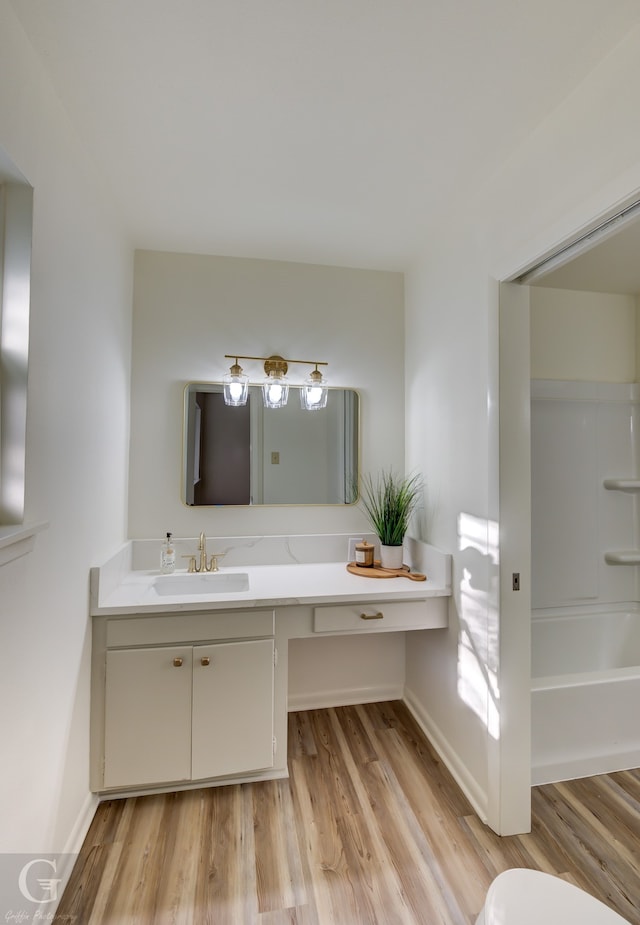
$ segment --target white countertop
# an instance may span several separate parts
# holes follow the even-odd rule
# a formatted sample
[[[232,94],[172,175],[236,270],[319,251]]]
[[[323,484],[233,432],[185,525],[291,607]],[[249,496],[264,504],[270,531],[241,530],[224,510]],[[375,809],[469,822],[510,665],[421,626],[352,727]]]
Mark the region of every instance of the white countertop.
[[[116,584],[107,583],[103,594],[100,588],[100,569],[92,569],[91,594],[91,613],[95,616],[102,615],[159,613],[255,607],[266,607],[378,600],[418,600],[451,595],[451,587],[431,580],[417,581],[405,577],[371,578],[348,573],[345,562],[273,565],[254,565],[246,567],[220,568],[220,574],[242,572],[249,576],[249,591],[167,596],[157,594],[152,585],[159,576],[159,571],[134,570],[124,573]],[[186,571],[176,571],[174,575],[187,575]]]

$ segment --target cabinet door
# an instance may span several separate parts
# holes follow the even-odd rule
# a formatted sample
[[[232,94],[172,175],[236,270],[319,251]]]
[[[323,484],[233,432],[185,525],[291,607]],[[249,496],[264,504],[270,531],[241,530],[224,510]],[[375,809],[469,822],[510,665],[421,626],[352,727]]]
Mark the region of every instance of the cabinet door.
[[[263,639],[194,647],[193,659],[192,778],[196,779],[240,773],[273,766],[273,715],[274,639]]]
[[[134,786],[159,782],[186,780],[191,777],[191,709],[192,649],[188,646],[107,651],[106,659],[105,724],[105,756],[104,787]]]

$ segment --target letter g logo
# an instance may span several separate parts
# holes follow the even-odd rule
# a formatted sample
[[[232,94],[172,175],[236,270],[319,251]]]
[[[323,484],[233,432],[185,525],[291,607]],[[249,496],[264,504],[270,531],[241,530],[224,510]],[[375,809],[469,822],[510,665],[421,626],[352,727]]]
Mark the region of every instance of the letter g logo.
[[[38,878],[37,882],[43,891],[44,898],[36,899],[31,893],[27,881],[27,877],[32,867],[37,864],[46,864],[52,869],[54,873],[57,872],[56,864],[55,860],[36,858],[25,864],[20,873],[18,881],[19,888],[22,894],[27,900],[36,904],[43,904],[55,901],[57,900],[57,885],[61,882],[61,878]]]

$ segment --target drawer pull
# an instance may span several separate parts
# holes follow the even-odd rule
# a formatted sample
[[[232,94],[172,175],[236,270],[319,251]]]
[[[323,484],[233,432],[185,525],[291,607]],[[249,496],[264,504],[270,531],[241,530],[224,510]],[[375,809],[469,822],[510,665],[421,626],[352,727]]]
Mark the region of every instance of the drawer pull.
[[[204,656],[202,657],[201,658],[201,665],[205,667],[210,665],[210,657],[208,656]]]
[[[173,666],[176,667],[181,667],[183,664],[183,658],[181,657],[175,657],[173,660]]]
[[[383,619],[385,615],[381,612],[378,612],[374,614],[369,614],[361,613],[359,617],[363,620],[374,620]]]

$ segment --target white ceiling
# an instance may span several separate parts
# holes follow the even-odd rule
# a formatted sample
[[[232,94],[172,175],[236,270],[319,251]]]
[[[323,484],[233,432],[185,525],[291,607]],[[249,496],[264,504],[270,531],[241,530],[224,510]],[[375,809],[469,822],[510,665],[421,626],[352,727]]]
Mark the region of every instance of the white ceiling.
[[[11,0],[76,128],[105,173],[137,247],[398,269],[405,267],[451,200],[476,186],[640,19],[639,4],[632,0],[356,0]]]

